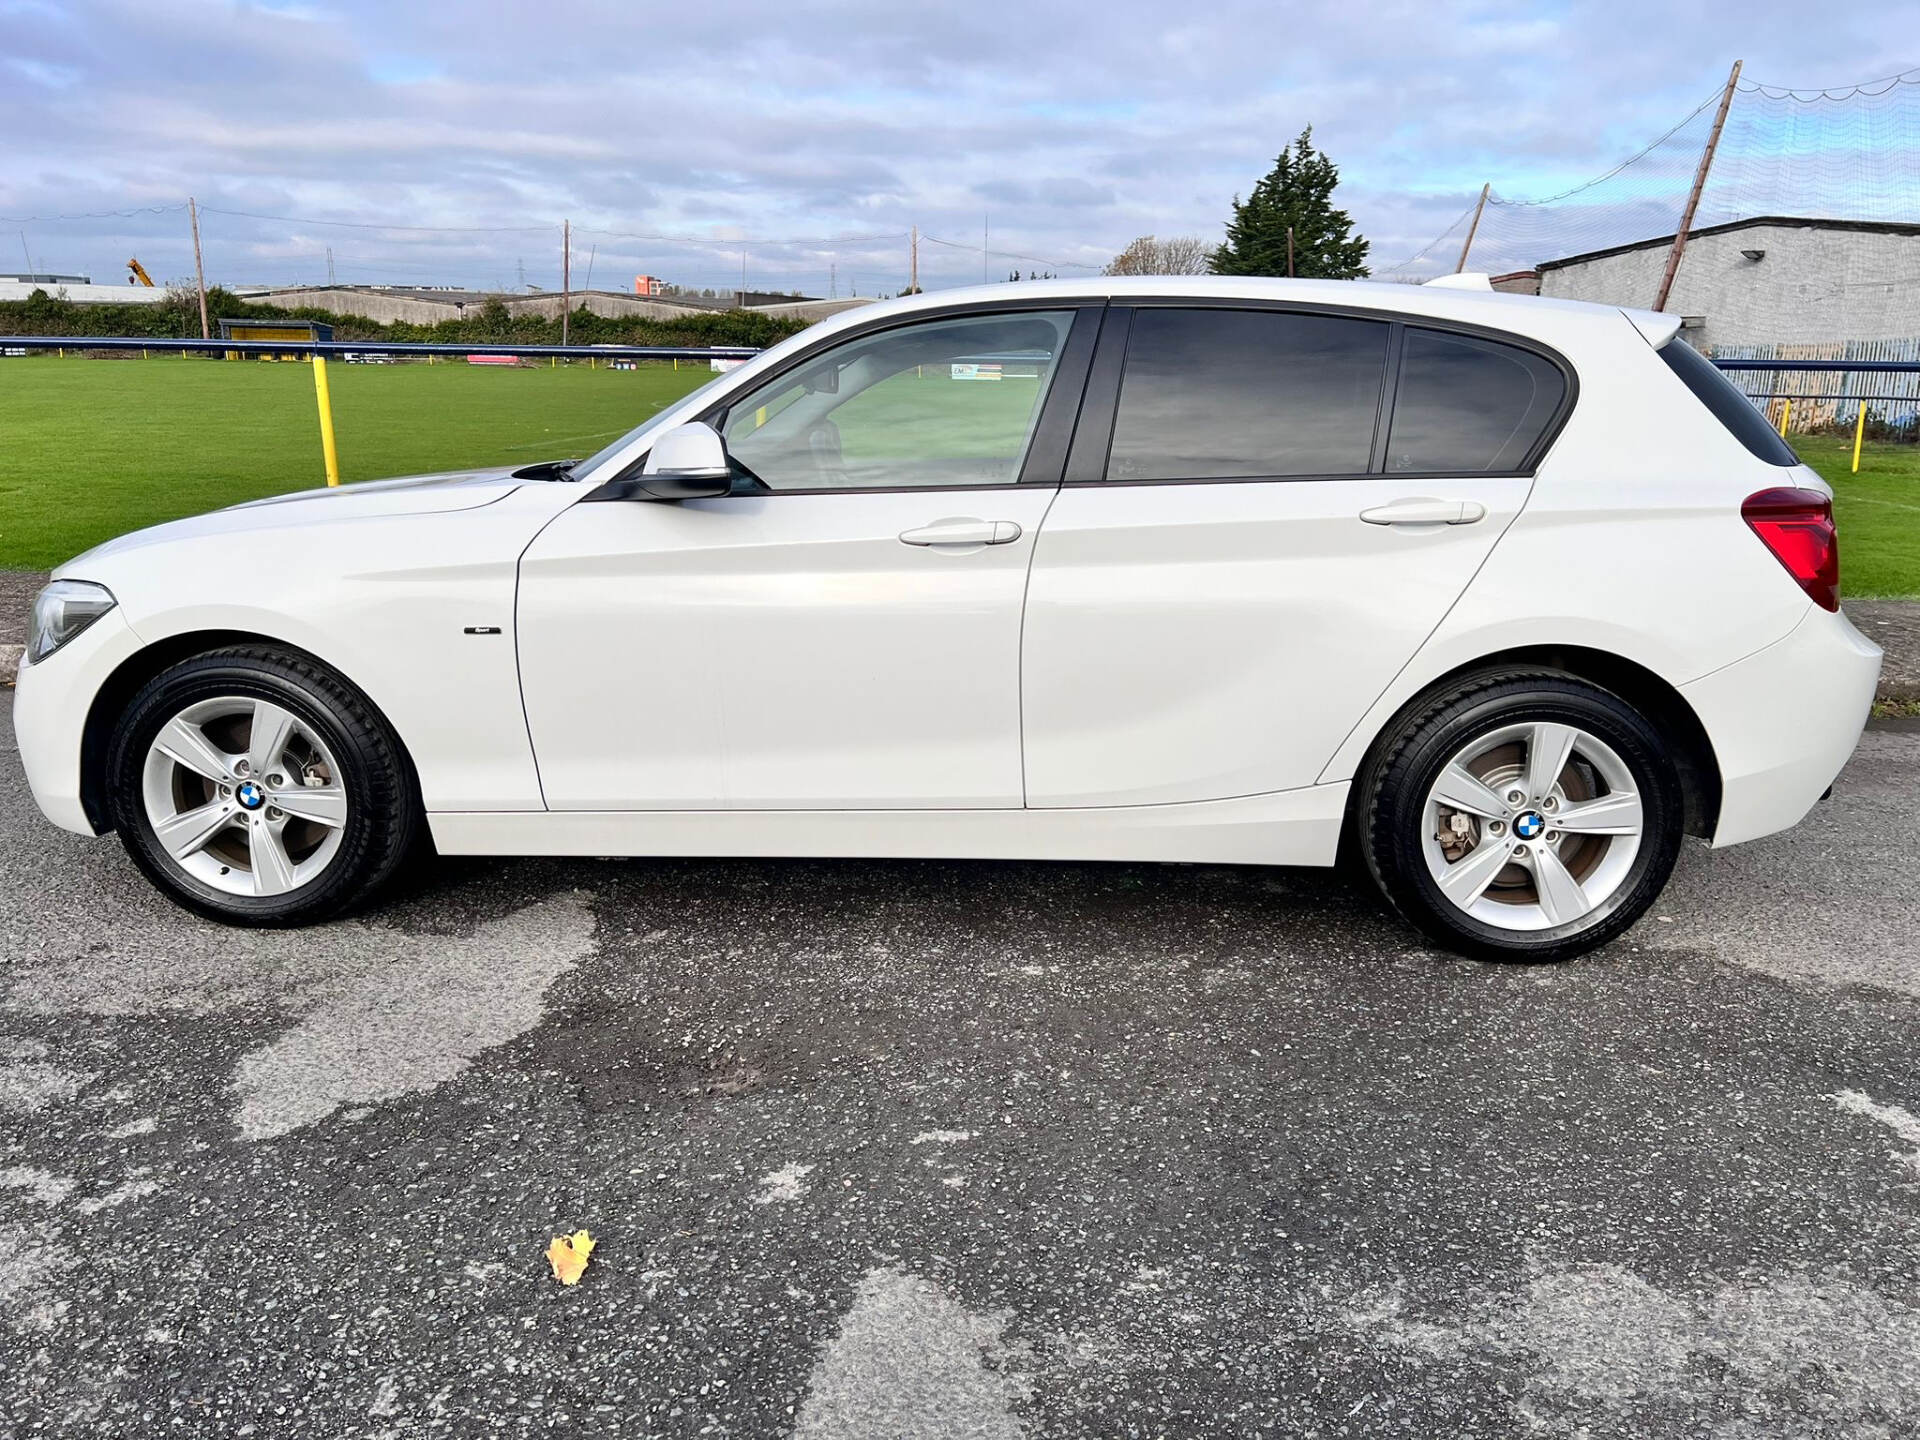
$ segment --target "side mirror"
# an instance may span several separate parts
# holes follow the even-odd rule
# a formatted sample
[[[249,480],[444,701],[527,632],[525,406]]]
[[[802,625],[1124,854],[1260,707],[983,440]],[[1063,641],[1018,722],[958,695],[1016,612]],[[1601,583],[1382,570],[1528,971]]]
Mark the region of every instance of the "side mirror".
[[[638,489],[649,498],[672,501],[725,496],[732,489],[732,474],[722,437],[708,424],[691,421],[668,430],[655,439],[638,482]]]

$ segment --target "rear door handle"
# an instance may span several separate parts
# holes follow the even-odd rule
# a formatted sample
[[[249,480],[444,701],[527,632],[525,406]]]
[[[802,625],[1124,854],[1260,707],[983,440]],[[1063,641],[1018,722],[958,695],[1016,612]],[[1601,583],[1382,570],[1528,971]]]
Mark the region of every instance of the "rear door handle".
[[[990,521],[966,518],[942,520],[920,527],[901,532],[897,539],[907,544],[919,546],[946,546],[961,547],[1006,544],[1018,539],[1023,532],[1016,522],[1004,520]]]
[[[1381,525],[1454,525],[1475,523],[1487,516],[1486,506],[1474,501],[1446,500],[1425,497],[1408,497],[1362,511],[1359,516],[1365,523]]]

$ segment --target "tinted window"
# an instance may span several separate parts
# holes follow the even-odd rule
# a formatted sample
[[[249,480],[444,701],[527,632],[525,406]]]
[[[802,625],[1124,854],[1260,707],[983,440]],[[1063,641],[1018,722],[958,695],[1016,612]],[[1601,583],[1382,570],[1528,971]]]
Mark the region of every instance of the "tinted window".
[[[903,326],[846,343],[738,400],[729,409],[723,431],[735,467],[774,491],[1014,484],[1073,316],[1073,311],[967,317]]]
[[[1388,326],[1381,322],[1292,313],[1201,309],[1141,308],[1133,318],[1107,471],[1110,481],[1365,474],[1369,464],[1385,367]]]
[[[1410,327],[1406,332],[1385,468],[1390,473],[1504,472],[1518,470],[1557,413],[1566,392],[1566,379],[1558,367],[1539,355],[1517,347],[1456,334]]]
[[[1798,464],[1798,457],[1749,399],[1711,361],[1689,345],[1675,338],[1659,350],[1662,359],[1724,426],[1756,457],[1770,464],[1789,466]]]

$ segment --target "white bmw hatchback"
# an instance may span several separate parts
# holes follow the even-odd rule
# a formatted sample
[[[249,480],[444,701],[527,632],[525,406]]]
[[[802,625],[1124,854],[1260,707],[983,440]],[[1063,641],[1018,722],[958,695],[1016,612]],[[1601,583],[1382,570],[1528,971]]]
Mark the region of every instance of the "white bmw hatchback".
[[[20,748],[39,805],[60,827],[120,835],[133,860],[169,895],[209,917],[248,925],[310,922],[363,899],[426,832],[443,854],[1005,857],[1325,866],[1354,853],[1404,917],[1437,942],[1490,958],[1565,958],[1619,935],[1659,894],[1686,834],[1727,846],[1794,825],[1832,784],[1868,715],[1880,657],[1839,612],[1829,491],[1663,315],[1435,287],[1183,278],[1035,284],[926,295],[845,313],[758,356],[584,461],[352,486],[259,502],[129,535],[64,565],[39,601],[15,704]]]

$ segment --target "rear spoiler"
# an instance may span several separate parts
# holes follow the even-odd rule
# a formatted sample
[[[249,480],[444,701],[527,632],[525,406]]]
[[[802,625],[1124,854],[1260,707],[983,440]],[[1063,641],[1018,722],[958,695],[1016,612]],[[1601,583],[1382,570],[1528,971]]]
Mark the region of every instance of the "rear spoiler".
[[[1623,307],[1621,313],[1634,325],[1653,348],[1660,349],[1673,339],[1681,327],[1681,317],[1673,314]]]

